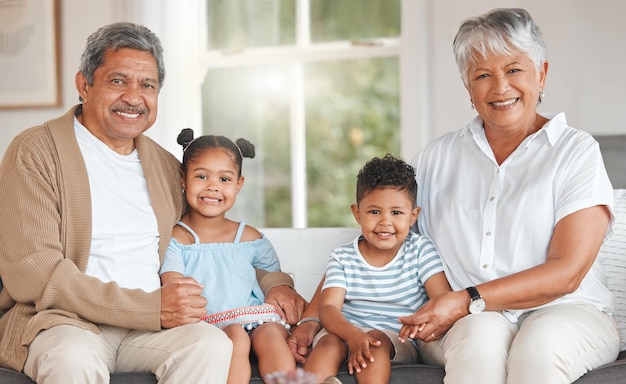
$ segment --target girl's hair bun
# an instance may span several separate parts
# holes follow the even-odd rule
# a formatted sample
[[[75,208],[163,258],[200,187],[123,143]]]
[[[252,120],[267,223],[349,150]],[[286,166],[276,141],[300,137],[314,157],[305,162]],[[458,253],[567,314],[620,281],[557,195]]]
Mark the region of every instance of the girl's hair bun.
[[[184,150],[194,139],[194,133],[192,129],[190,128],[186,128],[182,129],[177,138],[177,143],[181,145]]]
[[[236,145],[239,147],[242,157],[253,158],[255,157],[255,146],[247,140],[243,138],[240,138],[236,140]]]

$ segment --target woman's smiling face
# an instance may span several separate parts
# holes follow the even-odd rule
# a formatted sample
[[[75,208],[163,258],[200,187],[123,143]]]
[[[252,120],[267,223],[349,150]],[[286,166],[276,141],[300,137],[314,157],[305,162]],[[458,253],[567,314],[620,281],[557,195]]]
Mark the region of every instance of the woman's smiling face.
[[[526,127],[534,121],[539,98],[545,83],[547,68],[547,63],[543,64],[539,73],[534,62],[525,54],[514,50],[511,55],[499,55],[491,54],[484,57],[479,56],[476,60],[469,65],[467,87],[473,104],[484,122],[486,129],[493,128],[505,128]]]

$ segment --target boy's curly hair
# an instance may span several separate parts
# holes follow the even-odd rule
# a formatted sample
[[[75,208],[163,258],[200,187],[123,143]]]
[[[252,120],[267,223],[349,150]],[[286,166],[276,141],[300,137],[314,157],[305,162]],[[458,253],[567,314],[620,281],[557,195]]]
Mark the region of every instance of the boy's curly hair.
[[[382,158],[375,157],[368,161],[359,172],[357,177],[356,196],[357,205],[359,204],[366,194],[377,188],[394,187],[407,192],[414,207],[416,203],[417,185],[415,171],[413,167],[401,159],[389,154]]]

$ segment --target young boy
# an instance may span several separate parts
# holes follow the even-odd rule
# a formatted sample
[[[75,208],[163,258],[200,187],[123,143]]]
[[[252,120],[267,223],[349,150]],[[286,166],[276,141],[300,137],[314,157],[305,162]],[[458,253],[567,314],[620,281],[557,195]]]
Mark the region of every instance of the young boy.
[[[413,340],[400,340],[400,331],[403,326],[397,318],[413,313],[431,298],[450,290],[437,250],[429,239],[409,231],[416,221],[420,209],[416,205],[417,186],[414,169],[407,163],[388,154],[383,158],[374,158],[367,162],[357,176],[356,203],[351,206],[355,219],[361,227],[362,234],[351,243],[337,248],[330,254],[319,309],[319,317],[324,328],[315,337],[311,354],[303,368],[325,379],[323,383],[341,383],[334,376],[347,357],[348,371],[356,374],[357,383],[389,383],[391,363],[408,363],[417,361],[417,350]],[[414,334],[413,330],[405,330],[402,334]]]

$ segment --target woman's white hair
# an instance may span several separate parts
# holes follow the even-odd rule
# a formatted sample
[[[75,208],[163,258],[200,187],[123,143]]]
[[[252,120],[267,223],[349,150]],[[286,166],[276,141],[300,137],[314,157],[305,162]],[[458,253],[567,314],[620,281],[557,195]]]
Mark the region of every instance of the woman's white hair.
[[[469,79],[468,69],[471,63],[481,57],[485,57],[490,54],[501,55],[510,55],[514,49],[527,55],[534,63],[539,73],[546,60],[546,50],[541,31],[527,11],[519,8],[501,8],[492,10],[482,15],[467,19],[460,26],[453,44],[453,49],[459,71],[466,87]]]

